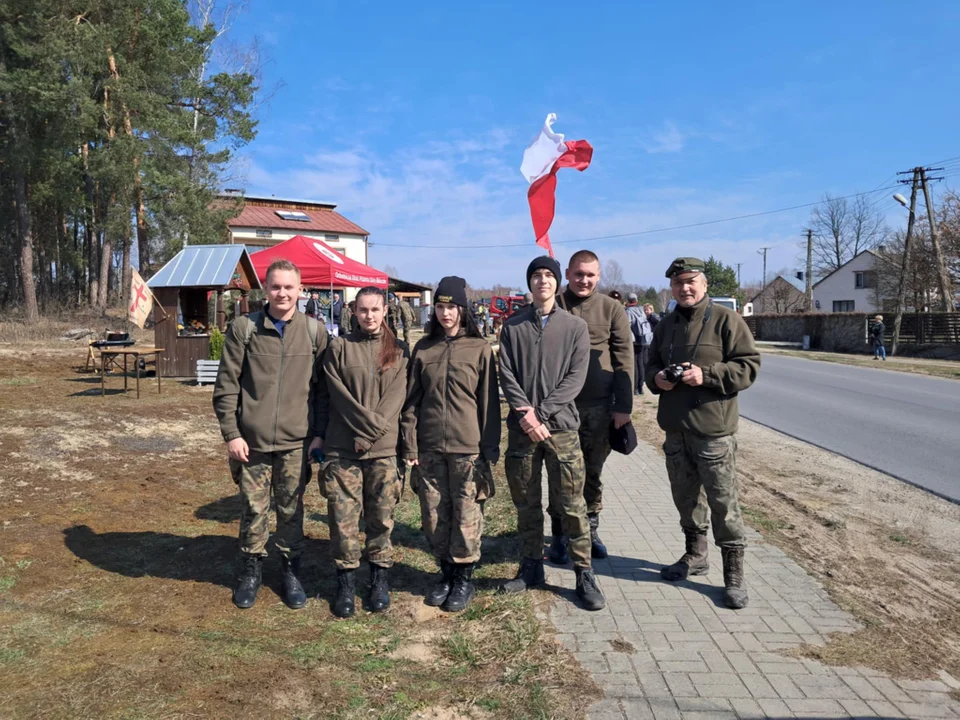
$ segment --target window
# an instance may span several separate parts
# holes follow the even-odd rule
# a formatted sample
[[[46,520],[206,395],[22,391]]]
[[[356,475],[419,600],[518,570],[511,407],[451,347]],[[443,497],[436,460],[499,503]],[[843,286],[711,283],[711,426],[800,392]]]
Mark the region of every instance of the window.
[[[334,234],[326,234],[324,238],[325,242],[329,243],[332,242],[336,242],[339,240],[339,236]]]
[[[256,229],[256,237],[261,238],[272,238],[272,231],[268,229]]]
[[[286,211],[278,210],[274,212],[282,219],[289,221],[308,222],[311,220],[306,213],[299,211]]]
[[[855,289],[862,289],[866,287],[865,276],[865,272],[855,272]]]
[[[842,301],[833,301],[833,312],[853,312],[855,309],[855,301],[851,300],[844,300]]]

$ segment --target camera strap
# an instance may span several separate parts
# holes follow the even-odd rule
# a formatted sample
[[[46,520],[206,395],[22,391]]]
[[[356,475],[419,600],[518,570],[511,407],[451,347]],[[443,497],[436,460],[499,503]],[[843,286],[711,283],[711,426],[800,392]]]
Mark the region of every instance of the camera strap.
[[[711,299],[708,304],[704,314],[701,326],[689,362],[693,362],[696,358],[697,353],[707,324],[711,317],[713,304]],[[678,323],[675,321],[668,353],[667,365],[673,365],[672,359]]]

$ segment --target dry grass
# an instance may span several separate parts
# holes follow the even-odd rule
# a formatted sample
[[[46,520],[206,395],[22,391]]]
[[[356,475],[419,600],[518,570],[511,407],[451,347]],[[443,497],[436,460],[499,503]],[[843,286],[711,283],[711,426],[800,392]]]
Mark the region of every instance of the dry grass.
[[[873,360],[872,356],[810,351],[799,351],[764,348],[763,353],[778,354],[807,359],[863,367],[926,375],[951,379],[960,379],[960,362],[956,361],[903,357],[888,357],[887,361]]]
[[[806,645],[791,653],[834,665],[871,667],[903,678],[931,678],[942,669],[960,678],[960,541],[960,507],[840,457],[749,422],[740,423],[738,468],[744,517],[765,539],[781,548],[826,587],[834,601],[864,625],[858,632],[830,634],[825,645]],[[655,421],[656,402],[647,395],[633,413],[639,436],[659,448],[664,438]]]
[[[276,559],[265,564],[265,585],[253,610],[237,611],[230,603],[239,508],[210,406],[210,390],[170,381],[162,396],[146,392],[140,399],[116,393],[101,398],[96,380],[69,367],[82,357],[31,352],[27,358],[10,355],[0,367],[0,617],[0,714],[21,717],[184,718],[193,717],[280,718],[581,718],[600,690],[538,619],[553,596],[541,591],[514,598],[494,595],[496,585],[516,571],[515,513],[499,465],[497,496],[487,503],[483,563],[476,573],[479,595],[470,610],[455,617],[423,605],[423,594],[438,572],[419,527],[418,502],[407,492],[396,512],[396,564],[391,574],[394,607],[386,614],[359,613],[352,621],[335,620],[328,607],[335,587],[324,504],[312,483],[305,496],[304,583],[313,598],[302,611],[290,611],[278,600]],[[36,379],[35,390],[7,382],[22,376]],[[368,578],[362,568],[358,584],[362,595]]]
[[[153,339],[153,329],[141,330],[127,321],[126,316],[122,311],[112,308],[103,313],[90,311],[64,312],[43,315],[37,322],[31,323],[16,315],[8,315],[0,324],[0,344],[16,344],[59,341],[67,331],[81,328],[90,329],[102,337],[105,331],[130,332],[132,337],[138,340]]]

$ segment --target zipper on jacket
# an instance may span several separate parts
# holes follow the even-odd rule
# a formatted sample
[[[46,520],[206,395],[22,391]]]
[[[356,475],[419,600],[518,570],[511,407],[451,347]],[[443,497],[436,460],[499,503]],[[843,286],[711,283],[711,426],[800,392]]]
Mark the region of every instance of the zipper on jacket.
[[[534,390],[536,395],[539,396],[541,386],[542,368],[542,338],[545,330],[543,319],[545,316],[540,313],[535,313],[538,329],[537,339],[535,344],[537,349],[537,369]],[[542,398],[531,398],[531,402],[537,405]]]
[[[282,393],[282,387],[283,371],[285,359],[285,348],[284,335],[280,334],[281,344],[281,361],[278,376],[277,399],[277,403],[275,417],[274,438],[273,449],[276,449],[280,408]],[[289,329],[288,326],[285,330]]]
[[[452,353],[452,345],[455,340],[445,340],[446,344],[445,353],[444,397],[444,403],[442,416],[443,432],[442,452],[446,452],[447,444],[447,414],[449,402],[449,391],[450,375],[449,370],[450,360]]]

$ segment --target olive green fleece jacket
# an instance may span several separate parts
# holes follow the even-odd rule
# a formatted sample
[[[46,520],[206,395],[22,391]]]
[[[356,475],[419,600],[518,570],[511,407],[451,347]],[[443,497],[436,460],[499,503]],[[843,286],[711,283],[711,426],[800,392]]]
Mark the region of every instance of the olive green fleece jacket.
[[[235,319],[228,327],[213,396],[213,405],[225,442],[242,437],[252,451],[269,452],[295,449],[316,433],[310,429],[325,424],[329,405],[322,360],[330,339],[323,324],[319,322],[314,352],[314,339],[309,336],[307,317],[298,312],[287,322],[282,338],[268,313],[269,305],[264,311]]]
[[[481,454],[490,464],[499,461],[501,429],[500,406],[496,367],[491,346],[485,339],[467,336],[461,332],[456,338],[424,337],[415,346],[410,360],[407,397],[402,417],[401,429],[406,459],[417,459],[419,452],[466,454]]]
[[[398,451],[399,418],[406,396],[407,367],[409,354],[407,347],[402,341],[396,341],[402,351],[392,366],[380,371],[378,367],[381,348],[382,331],[372,334],[357,330],[332,341],[323,362],[330,402],[329,422],[325,428],[320,428],[326,456],[365,460],[396,456]],[[357,441],[361,446],[361,452],[355,450]]]
[[[588,326],[591,348],[587,379],[575,402],[582,407],[601,405],[610,406],[614,412],[630,414],[633,407],[634,369],[634,356],[633,341],[629,320],[624,307],[613,298],[596,292],[586,298],[579,297],[567,287],[560,299],[561,305],[571,314],[584,320]]]
[[[739,419],[737,394],[754,384],[762,361],[752,335],[744,320],[736,312],[705,299],[690,309],[678,308],[663,318],[655,328],[644,380],[653,393],[659,394],[658,423],[664,431],[691,431],[703,436],[714,437],[730,435],[737,431]],[[703,384],[696,388],[680,382],[669,392],[656,387],[654,376],[670,364],[681,364],[689,361],[703,370]],[[704,332],[696,356],[692,356],[701,328]]]

